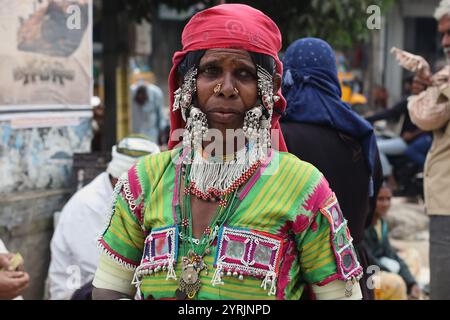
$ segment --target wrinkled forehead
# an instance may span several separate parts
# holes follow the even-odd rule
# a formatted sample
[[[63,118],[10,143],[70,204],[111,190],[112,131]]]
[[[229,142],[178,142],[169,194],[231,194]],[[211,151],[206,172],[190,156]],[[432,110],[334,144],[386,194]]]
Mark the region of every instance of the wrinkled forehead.
[[[222,48],[218,48],[216,49],[208,49],[200,60],[200,64],[210,61],[218,61],[227,60],[240,61],[254,64],[253,61],[248,51],[240,49]]]

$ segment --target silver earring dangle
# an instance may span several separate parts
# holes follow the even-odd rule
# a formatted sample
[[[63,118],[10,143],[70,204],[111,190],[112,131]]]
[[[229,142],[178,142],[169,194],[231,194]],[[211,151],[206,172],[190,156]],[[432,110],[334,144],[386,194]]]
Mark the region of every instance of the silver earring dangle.
[[[207,133],[208,127],[206,116],[201,110],[193,105],[193,98],[196,91],[196,84],[197,68],[193,67],[185,75],[182,86],[175,91],[174,98],[173,111],[181,109],[183,119],[186,123],[185,130],[183,134],[183,146],[191,148],[200,148],[204,137]]]
[[[258,132],[260,141],[259,142],[262,148],[271,149],[271,137],[270,133],[273,110],[274,104],[281,98],[278,96],[273,94],[273,76],[269,72],[259,65],[257,65],[257,69],[258,85],[259,96],[261,97],[262,105],[260,106],[261,110],[261,115],[259,119],[259,128]],[[262,112],[263,108],[265,112]]]
[[[259,135],[260,124],[260,120],[262,116],[262,108],[260,105],[249,110],[245,113],[243,129],[246,138],[250,141],[254,142],[258,139]]]
[[[198,108],[192,106],[190,110],[183,139],[185,147],[189,147],[192,149],[198,149],[202,147],[202,143],[207,133],[208,129],[207,119],[205,114]]]

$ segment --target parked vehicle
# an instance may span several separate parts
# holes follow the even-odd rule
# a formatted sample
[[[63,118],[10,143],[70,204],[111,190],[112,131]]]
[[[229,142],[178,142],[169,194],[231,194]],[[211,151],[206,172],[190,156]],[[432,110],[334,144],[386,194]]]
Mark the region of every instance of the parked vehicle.
[[[364,114],[367,110],[368,102],[367,98],[362,94],[360,93],[361,89],[353,73],[351,72],[347,72],[339,71],[338,76],[341,86],[342,96],[342,100],[350,104],[353,110],[354,110],[360,114]]]

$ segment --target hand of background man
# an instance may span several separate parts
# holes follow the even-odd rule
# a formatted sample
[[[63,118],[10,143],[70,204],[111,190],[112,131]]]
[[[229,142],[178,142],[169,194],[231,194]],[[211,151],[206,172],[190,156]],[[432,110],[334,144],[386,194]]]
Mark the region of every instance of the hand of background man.
[[[11,265],[11,262],[14,258],[16,254],[12,253],[1,253],[0,256],[0,272],[1,270],[8,271],[24,271],[24,262],[22,258],[20,257],[20,262],[14,269]]]
[[[0,270],[9,270],[10,264],[10,260],[13,258],[14,254],[10,253],[1,253],[0,256]]]
[[[430,74],[418,73],[414,76],[412,87],[412,92],[415,96],[416,95],[425,90],[427,87],[432,85],[432,81],[431,76]]]
[[[27,287],[29,283],[29,276],[26,272],[18,271],[2,271],[0,274],[0,299],[6,299],[8,300],[13,299],[22,294]]]

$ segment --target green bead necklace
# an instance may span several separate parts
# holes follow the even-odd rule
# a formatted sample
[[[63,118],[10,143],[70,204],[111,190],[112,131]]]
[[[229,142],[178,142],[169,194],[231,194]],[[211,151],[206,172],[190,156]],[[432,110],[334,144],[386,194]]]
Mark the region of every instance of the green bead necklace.
[[[193,299],[199,290],[201,286],[199,274],[202,270],[206,270],[206,274],[208,274],[208,266],[203,262],[203,257],[211,252],[210,248],[214,241],[220,228],[227,221],[231,218],[239,202],[237,195],[238,187],[230,194],[226,195],[225,200],[227,204],[226,206],[219,205],[209,225],[198,240],[193,238],[192,229],[193,229],[192,222],[191,201],[189,192],[183,192],[183,198],[182,209],[178,211],[180,235],[182,244],[180,248],[182,256],[182,270],[179,285],[176,291],[176,295],[177,299]],[[190,183],[189,176],[191,165],[186,165],[184,177],[184,190],[188,190]],[[181,185],[181,178],[182,170],[180,170],[179,182]]]

